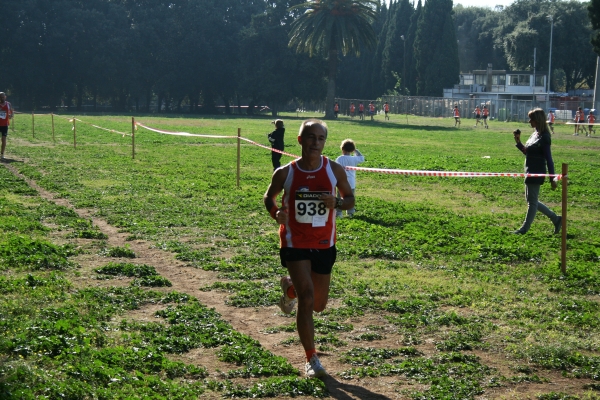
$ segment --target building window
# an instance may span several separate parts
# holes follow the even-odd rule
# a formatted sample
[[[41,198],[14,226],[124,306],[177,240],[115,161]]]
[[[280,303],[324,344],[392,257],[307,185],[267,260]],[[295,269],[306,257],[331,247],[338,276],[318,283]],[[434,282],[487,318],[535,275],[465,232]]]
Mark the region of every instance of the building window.
[[[472,85],[473,83],[473,75],[471,74],[464,74],[463,77],[463,85]]]
[[[531,79],[531,75],[509,75],[509,85],[516,86],[530,86]]]
[[[475,75],[475,83],[479,85],[486,85],[487,83],[486,75]]]
[[[535,86],[536,86],[540,87],[545,86],[544,79],[545,76],[543,75],[536,75],[535,80]]]
[[[504,75],[493,75],[492,78],[492,84],[495,85],[506,85],[506,76]]]

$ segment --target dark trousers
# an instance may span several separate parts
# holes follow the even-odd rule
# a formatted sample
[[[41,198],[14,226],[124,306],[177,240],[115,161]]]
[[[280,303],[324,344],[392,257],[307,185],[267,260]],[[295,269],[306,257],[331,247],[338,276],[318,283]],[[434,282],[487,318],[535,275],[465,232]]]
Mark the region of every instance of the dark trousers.
[[[281,153],[273,152],[271,154],[272,162],[274,171],[275,170],[281,166],[280,161],[282,155]]]

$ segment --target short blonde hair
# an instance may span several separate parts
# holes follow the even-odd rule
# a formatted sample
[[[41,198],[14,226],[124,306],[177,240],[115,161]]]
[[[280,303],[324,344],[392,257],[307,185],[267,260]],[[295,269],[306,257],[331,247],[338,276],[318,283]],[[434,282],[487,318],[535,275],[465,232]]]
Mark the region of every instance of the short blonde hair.
[[[275,125],[276,128],[282,128],[284,127],[284,123],[283,120],[279,119],[272,121],[271,123]]]

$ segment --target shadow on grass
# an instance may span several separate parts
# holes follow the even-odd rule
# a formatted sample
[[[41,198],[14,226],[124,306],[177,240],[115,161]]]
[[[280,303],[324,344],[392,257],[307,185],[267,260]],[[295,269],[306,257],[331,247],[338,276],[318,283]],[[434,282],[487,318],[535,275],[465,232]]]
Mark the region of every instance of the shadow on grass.
[[[371,399],[376,400],[383,400],[390,399],[389,397],[375,393],[363,387],[343,383],[330,376],[326,376],[323,380],[331,398],[339,400]]]

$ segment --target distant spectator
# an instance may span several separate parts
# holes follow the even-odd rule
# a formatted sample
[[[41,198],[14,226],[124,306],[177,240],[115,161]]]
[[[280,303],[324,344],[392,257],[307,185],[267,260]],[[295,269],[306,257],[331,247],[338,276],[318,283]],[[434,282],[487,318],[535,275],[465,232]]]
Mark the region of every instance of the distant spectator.
[[[271,144],[273,149],[283,151],[284,149],[284,135],[285,131],[284,124],[283,120],[279,119],[270,122],[275,125],[276,129],[272,132],[268,134],[268,139]],[[272,160],[273,168],[275,170],[281,166],[280,160],[283,154],[272,150],[271,156]]]
[[[355,167],[359,164],[365,161],[364,157],[356,147],[354,142],[351,139],[342,140],[341,147],[342,155],[337,158],[336,162],[344,167],[350,166]],[[351,187],[353,195],[355,195],[356,183],[356,171],[346,169],[346,173],[350,187]],[[346,211],[348,216],[352,216],[356,212],[354,207]],[[336,214],[337,217],[341,217],[343,213],[341,209],[337,209]],[[337,198],[341,197],[338,190]]]
[[[594,126],[595,122],[595,118],[594,111],[592,110],[590,110],[590,112],[587,118],[588,122],[589,136],[591,136],[594,131],[595,133]],[[587,132],[586,135],[587,137]]]
[[[6,95],[4,92],[0,92],[0,122],[1,144],[1,150],[0,159],[4,160],[5,156],[4,157],[7,140],[8,133],[8,129],[10,124],[10,119],[13,118],[14,112],[11,104],[6,101]]]

